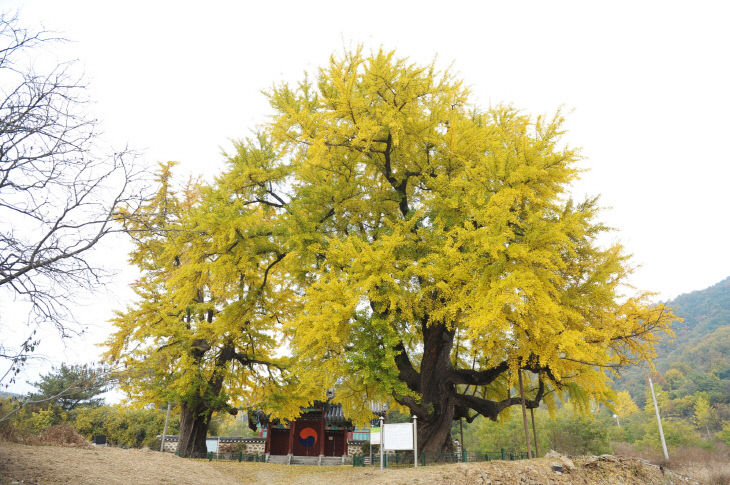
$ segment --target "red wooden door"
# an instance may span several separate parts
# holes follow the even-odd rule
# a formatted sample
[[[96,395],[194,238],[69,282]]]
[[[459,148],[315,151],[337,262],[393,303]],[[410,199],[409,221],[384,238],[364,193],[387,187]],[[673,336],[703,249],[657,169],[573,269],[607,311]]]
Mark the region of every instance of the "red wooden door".
[[[325,447],[324,456],[343,456],[345,453],[345,439],[346,435],[344,430],[327,430],[325,433]]]
[[[288,453],[289,429],[270,428],[267,432],[271,433],[270,445],[270,449],[269,453],[272,455],[287,455]]]
[[[320,421],[301,420],[297,420],[294,425],[294,432],[293,455],[298,456],[318,456],[320,447],[320,434],[319,430],[321,426]]]

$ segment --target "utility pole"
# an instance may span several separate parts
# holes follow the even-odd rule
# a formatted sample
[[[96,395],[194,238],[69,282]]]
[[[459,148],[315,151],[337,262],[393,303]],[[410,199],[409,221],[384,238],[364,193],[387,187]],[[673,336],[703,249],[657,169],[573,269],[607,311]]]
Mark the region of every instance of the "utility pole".
[[[524,430],[525,434],[526,445],[528,453],[528,458],[532,460],[532,451],[530,443],[528,426],[527,422],[526,407],[524,396],[522,377],[521,369],[518,369],[518,378],[520,390],[521,405],[522,409]]]
[[[664,456],[667,461],[669,461],[669,458],[665,440],[661,421],[657,402],[652,381],[650,376],[648,379],[652,396],[656,414],[658,425],[659,432],[661,440],[663,451]]]
[[[163,432],[161,439],[161,444],[160,451],[163,452],[164,450],[164,445],[165,443],[168,426],[171,404],[168,400],[167,406],[167,410],[165,422]]]

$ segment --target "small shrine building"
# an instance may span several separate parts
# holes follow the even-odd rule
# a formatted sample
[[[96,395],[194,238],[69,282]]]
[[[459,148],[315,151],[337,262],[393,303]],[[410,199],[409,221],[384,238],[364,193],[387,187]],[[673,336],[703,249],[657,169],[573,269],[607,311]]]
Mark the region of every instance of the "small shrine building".
[[[348,455],[348,438],[352,439],[353,426],[351,420],[345,418],[341,405],[317,401],[311,407],[302,408],[302,412],[298,418],[292,421],[269,420],[267,415],[261,412],[251,413],[249,424],[259,427],[266,438],[265,451],[266,455],[274,455],[312,457],[342,457]]]

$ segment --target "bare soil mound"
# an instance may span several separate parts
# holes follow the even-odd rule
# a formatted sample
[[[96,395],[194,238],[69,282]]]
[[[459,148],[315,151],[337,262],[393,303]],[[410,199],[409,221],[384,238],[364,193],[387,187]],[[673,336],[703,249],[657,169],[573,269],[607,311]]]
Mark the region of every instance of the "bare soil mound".
[[[90,449],[92,446],[86,439],[77,432],[73,426],[66,424],[50,426],[39,435],[30,437],[25,439],[24,443],[32,445],[46,445],[85,448]]]
[[[432,484],[437,483],[460,485],[535,484],[695,484],[699,482],[658,467],[640,459],[611,456],[566,458],[558,455],[529,461],[469,463],[400,469],[354,468],[350,466],[320,467],[276,465],[275,464],[183,459],[171,454],[139,450],[128,450],[100,447],[90,449],[52,446],[30,446],[12,443],[0,443],[0,484],[9,484],[15,481],[27,484],[154,484],[166,483],[187,484],[282,484],[295,483],[304,485],[328,483],[339,484]]]

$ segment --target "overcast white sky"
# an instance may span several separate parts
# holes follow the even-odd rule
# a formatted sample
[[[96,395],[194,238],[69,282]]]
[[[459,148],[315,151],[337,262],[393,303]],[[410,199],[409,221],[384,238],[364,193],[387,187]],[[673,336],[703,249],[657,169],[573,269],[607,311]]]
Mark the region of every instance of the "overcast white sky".
[[[730,275],[728,207],[730,108],[730,6],[725,2],[552,2],[312,1],[300,2],[26,1],[6,0],[0,4],[2,11],[18,11],[23,26],[55,30],[72,41],[58,51],[61,59],[77,58],[89,82],[94,111],[110,141],[142,151],[145,163],[169,160],[181,161],[181,171],[212,177],[223,167],[221,150],[230,146],[229,140],[248,136],[258,123],[265,122],[269,107],[259,91],[283,80],[296,81],[326,62],[330,54],[362,42],[370,50],[382,46],[421,64],[437,57],[440,66],[450,66],[470,85],[479,105],[507,103],[533,114],[550,113],[563,106],[567,114],[568,144],[582,147],[586,172],[575,193],[601,194],[604,221],[618,229],[614,236],[624,244],[639,267],[632,280],[637,289],[657,291],[661,300],[706,287]],[[40,351],[52,360],[30,364],[25,376],[33,381],[38,371],[60,361],[83,362],[96,358],[100,350],[92,345],[109,331],[106,322],[114,308],[121,308],[129,293],[125,288],[133,273],[124,269],[126,247],[105,248],[104,261],[121,272],[114,287],[77,311],[83,324],[93,324],[87,336],[64,345],[48,336]]]

